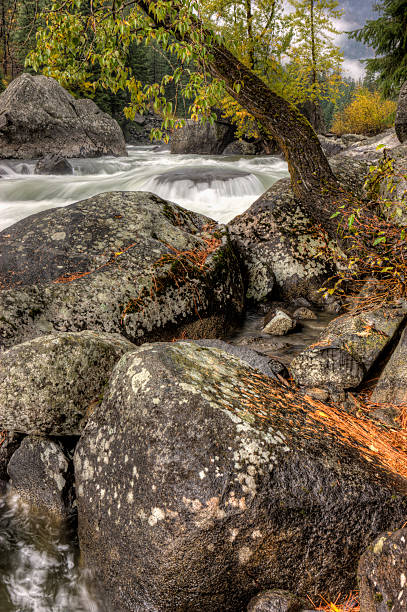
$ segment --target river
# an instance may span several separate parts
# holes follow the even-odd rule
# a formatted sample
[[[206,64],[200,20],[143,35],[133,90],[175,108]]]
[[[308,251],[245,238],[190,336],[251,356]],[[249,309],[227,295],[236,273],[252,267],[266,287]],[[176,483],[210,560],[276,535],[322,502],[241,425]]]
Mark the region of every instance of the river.
[[[72,176],[42,176],[34,174],[35,162],[0,160],[0,230],[33,213],[85,199],[99,193],[117,190],[124,191],[150,191],[196,212],[204,214],[224,224],[248,208],[259,196],[277,180],[288,175],[287,165],[281,158],[272,156],[257,157],[179,155],[172,155],[167,151],[158,151],[152,146],[139,147],[128,147],[128,157],[117,158],[111,157],[69,160],[75,172]]]
[[[278,179],[287,176],[287,165],[279,157],[259,157],[172,155],[167,151],[158,151],[152,146],[128,148],[129,157],[70,160],[74,170],[73,176],[38,176],[34,174],[35,162],[0,160],[0,230],[5,229],[22,218],[45,209],[61,206],[101,193],[115,190],[150,191],[192,210],[206,215],[224,224],[242,212]],[[78,550],[75,533],[72,528],[51,524],[47,518],[30,514],[16,497],[4,494],[0,499],[0,612],[102,612],[101,605],[90,592],[85,573],[80,569]],[[252,323],[249,334],[254,332]]]

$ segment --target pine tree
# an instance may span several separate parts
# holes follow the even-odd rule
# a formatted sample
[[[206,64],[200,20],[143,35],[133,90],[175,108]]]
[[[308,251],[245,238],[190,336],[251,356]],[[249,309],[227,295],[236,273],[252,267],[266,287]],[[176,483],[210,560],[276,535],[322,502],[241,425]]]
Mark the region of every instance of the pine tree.
[[[375,10],[381,13],[378,19],[368,21],[363,28],[353,33],[352,36],[361,42],[371,46],[376,52],[377,57],[366,60],[367,73],[378,78],[378,85],[385,96],[396,96],[403,82],[407,80],[407,0],[383,0],[375,6]]]

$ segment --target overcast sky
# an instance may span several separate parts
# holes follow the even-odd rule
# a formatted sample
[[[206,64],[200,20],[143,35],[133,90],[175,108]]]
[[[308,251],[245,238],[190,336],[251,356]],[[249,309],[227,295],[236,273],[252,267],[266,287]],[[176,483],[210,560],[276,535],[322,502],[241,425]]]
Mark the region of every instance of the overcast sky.
[[[362,27],[368,19],[377,18],[378,14],[373,8],[376,0],[339,0],[340,7],[344,10],[344,14],[337,25],[337,29],[343,31],[350,31]],[[354,40],[350,40],[345,33],[339,39],[338,44],[342,47],[345,57],[344,67],[344,72],[357,79],[363,76],[364,72],[363,66],[359,60],[373,55],[373,51]]]

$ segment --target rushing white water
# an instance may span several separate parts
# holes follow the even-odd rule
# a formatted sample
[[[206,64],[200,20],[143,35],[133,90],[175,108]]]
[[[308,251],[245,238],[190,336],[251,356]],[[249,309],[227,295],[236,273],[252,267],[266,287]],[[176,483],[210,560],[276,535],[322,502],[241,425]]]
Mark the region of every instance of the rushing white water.
[[[64,525],[50,521],[49,517],[31,513],[17,496],[0,497],[0,612],[106,612],[91,594],[86,579],[86,574],[78,567],[78,550],[74,533]]]
[[[287,176],[287,164],[277,157],[200,156],[196,155],[172,155],[168,152],[157,151],[151,146],[128,148],[129,156],[121,158],[74,159],[70,161],[74,169],[74,174],[70,176],[34,175],[35,162],[0,161],[0,230],[33,213],[57,206],[63,206],[90,197],[99,193],[118,190],[127,191],[150,191],[196,212],[204,214],[218,221],[225,223],[248,208],[260,195],[278,179]]]

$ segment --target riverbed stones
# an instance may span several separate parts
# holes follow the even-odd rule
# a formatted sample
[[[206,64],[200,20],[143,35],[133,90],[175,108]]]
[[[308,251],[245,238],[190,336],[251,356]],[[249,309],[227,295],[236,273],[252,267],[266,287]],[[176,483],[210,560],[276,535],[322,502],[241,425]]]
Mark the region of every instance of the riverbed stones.
[[[294,329],[297,325],[297,321],[286,312],[282,310],[277,309],[265,317],[265,324],[262,331],[267,334],[277,336],[283,336]]]
[[[59,517],[64,517],[68,511],[65,500],[69,463],[60,445],[51,440],[33,436],[27,436],[12,456],[8,465],[8,471],[11,486],[22,498],[28,504],[35,509],[49,512]]]
[[[2,354],[0,364],[0,428],[28,434],[47,435],[78,435],[82,429],[88,415],[100,401],[114,366],[124,353],[135,349],[135,345],[119,335],[91,331],[56,333],[39,337],[13,347]]]
[[[359,563],[358,574],[360,596],[361,612],[404,612],[407,608],[407,528],[402,528],[394,532],[387,532],[380,535],[362,556]]]
[[[51,175],[68,175],[73,174],[73,169],[71,165],[67,160],[67,159],[57,154],[50,154],[45,156],[38,161],[35,167],[35,174],[44,175],[50,174]]]
[[[98,195],[66,207],[46,211],[30,216],[0,233],[0,347],[6,348],[32,338],[57,331],[75,331],[90,330],[121,334],[137,344],[153,339],[172,339],[183,334],[189,337],[220,337],[231,324],[236,324],[243,309],[243,288],[240,268],[230,243],[227,229],[204,216],[186,210],[149,193],[139,192],[113,192]]]
[[[317,342],[311,345],[291,362],[290,369],[292,375],[297,384],[304,387],[316,387],[342,389],[352,388],[358,386],[385,348],[389,343],[406,317],[406,310],[403,306],[399,308],[380,308],[355,314],[348,313],[334,319],[322,333]]]
[[[403,405],[407,405],[407,329],[404,329],[399,342],[383,371],[373,391],[370,401],[374,404],[387,404],[399,406]]]
[[[333,597],[354,587],[356,559],[377,534],[404,519],[407,503],[390,475],[379,465],[380,457],[360,444],[357,451],[326,421],[318,420],[314,406],[303,399],[297,408],[289,388],[250,368],[237,358],[220,349],[184,342],[145,345],[123,356],[116,367],[102,405],[92,413],[76,449],[74,460],[77,492],[80,545],[84,563],[94,570],[110,609],[193,610],[197,612],[234,611],[244,609],[255,594],[266,589],[284,588],[300,594],[321,592]],[[362,452],[370,453],[368,461],[362,458]]]
[[[395,129],[397,136],[401,143],[407,142],[407,80],[403,85],[400,91],[397,110],[396,114],[395,125]]]
[[[78,157],[94,157],[104,155],[127,156],[123,134],[117,122],[107,114],[101,111],[91,99],[76,99],[52,78],[40,75],[36,76],[24,73],[13,80],[7,88],[0,96],[0,158],[34,159],[50,154],[56,154],[67,158]]]

